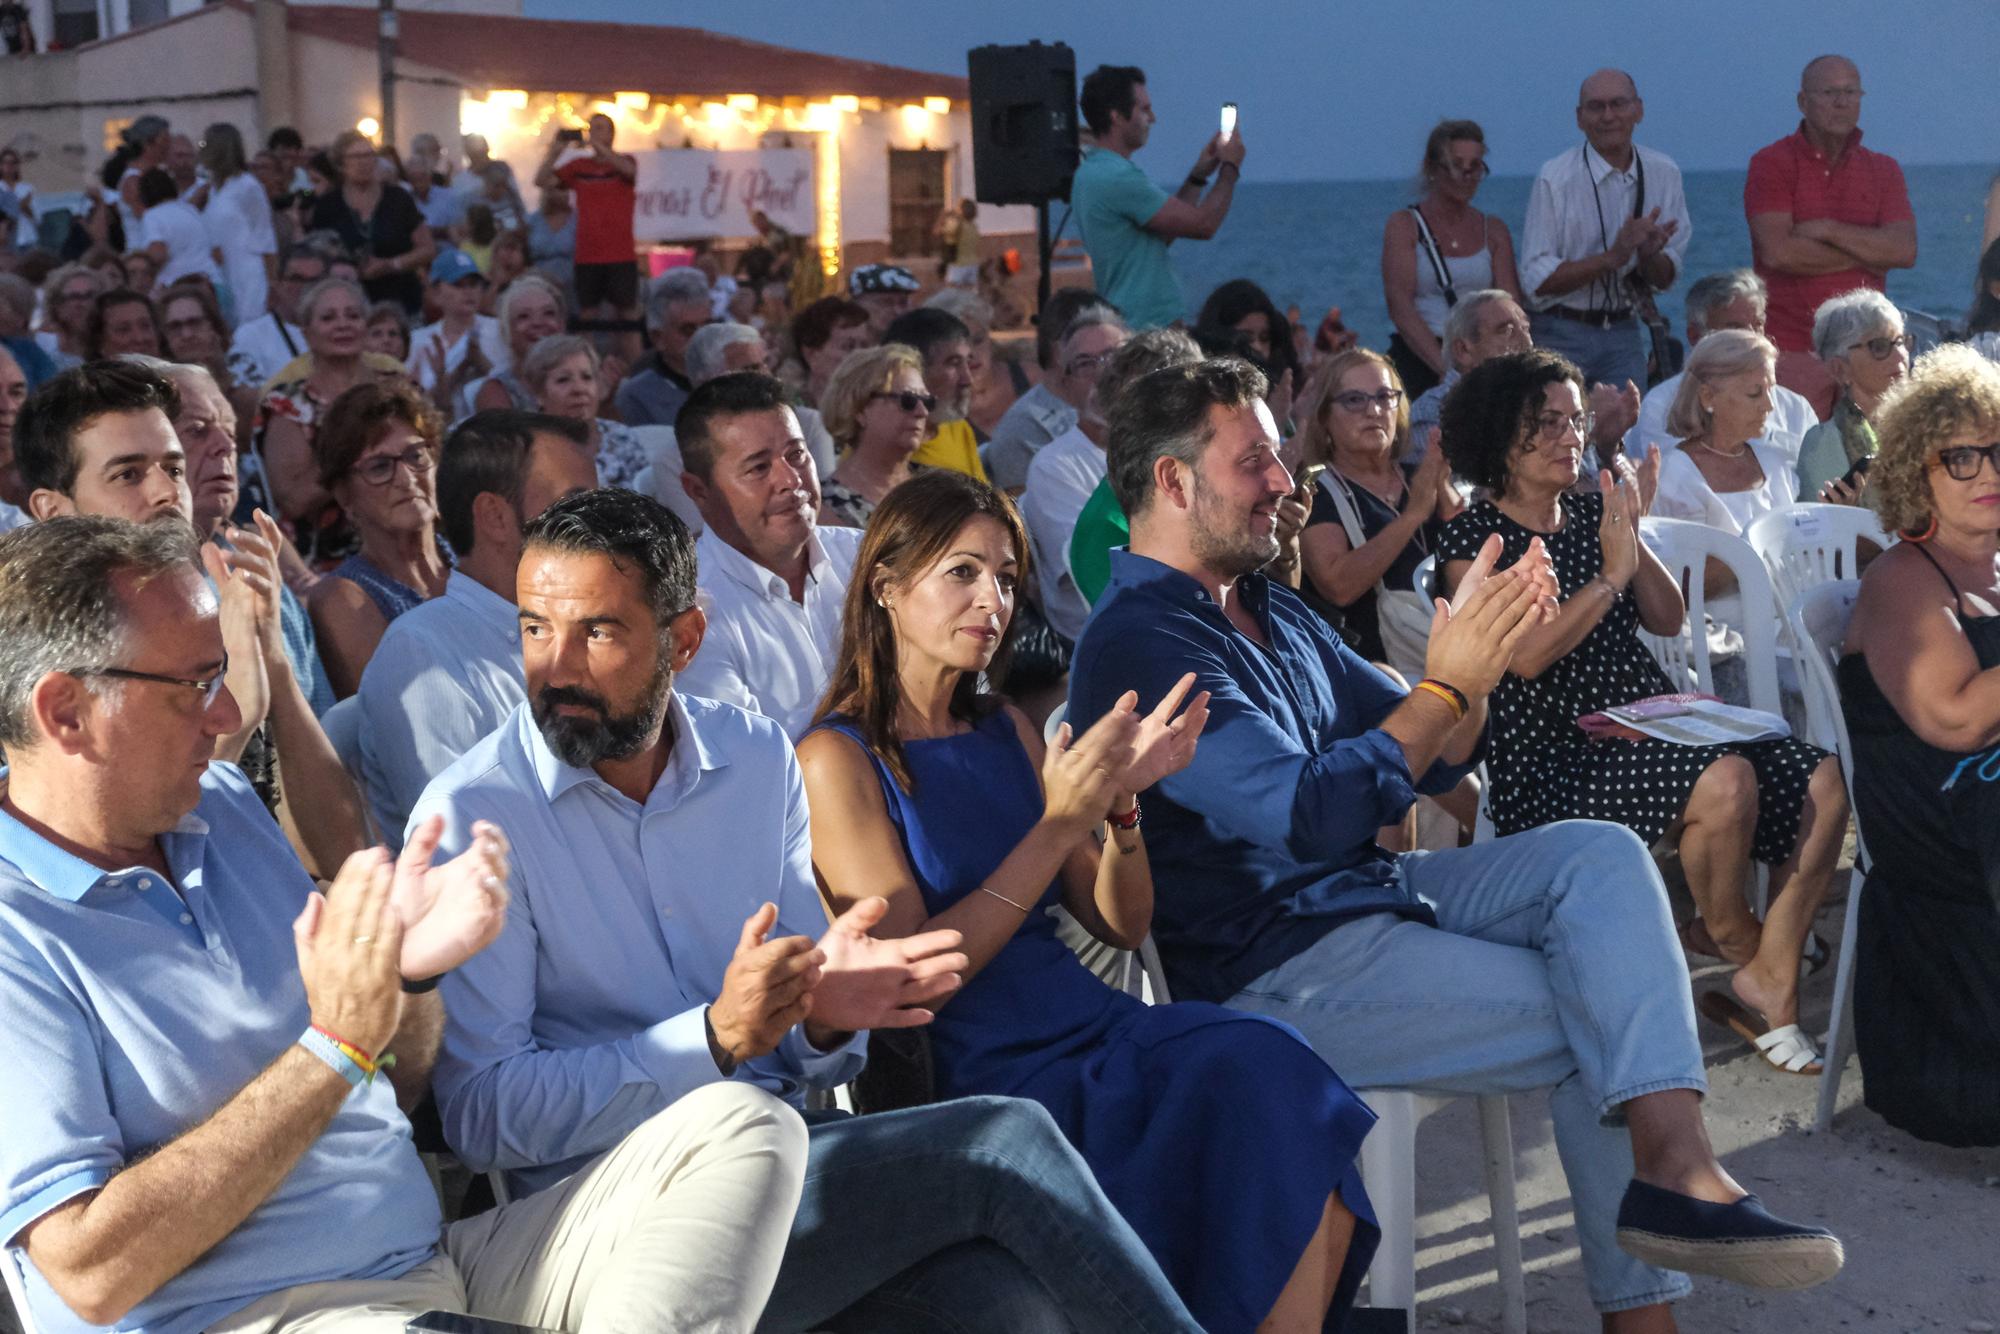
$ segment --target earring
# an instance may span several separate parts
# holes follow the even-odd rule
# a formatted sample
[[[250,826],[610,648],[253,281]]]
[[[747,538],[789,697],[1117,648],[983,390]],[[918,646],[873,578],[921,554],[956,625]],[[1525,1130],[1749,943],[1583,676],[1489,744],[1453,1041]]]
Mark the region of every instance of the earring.
[[[1922,530],[1912,529],[1899,530],[1898,536],[1904,540],[1917,543],[1921,543],[1929,540],[1934,537],[1938,527],[1937,517],[1934,513],[1929,516],[1927,525]]]

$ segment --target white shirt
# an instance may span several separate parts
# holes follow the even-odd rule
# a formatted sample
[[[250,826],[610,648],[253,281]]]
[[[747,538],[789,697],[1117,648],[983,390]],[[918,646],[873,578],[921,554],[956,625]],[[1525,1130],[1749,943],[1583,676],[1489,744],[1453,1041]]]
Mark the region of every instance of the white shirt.
[[[1805,433],[1820,420],[1808,400],[1790,389],[1775,385],[1772,390],[1773,410],[1767,419],[1764,434],[1756,441],[1776,448],[1795,471]],[[1684,372],[1663,381],[1645,394],[1637,421],[1624,438],[1624,450],[1636,462],[1643,458],[1646,446],[1657,443],[1665,454],[1674,449],[1679,442],[1667,431],[1665,423],[1675,395],[1684,378]]]
[[[807,546],[808,572],[802,604],[793,600],[785,580],[720,539],[712,530],[703,533],[696,545],[699,574],[698,600],[708,618],[707,635],[691,663],[678,676],[676,686],[689,694],[728,702],[773,719],[794,742],[805,732],[828,683],[839,651],[844,603],[863,532],[854,528],[819,526]]]
[[[399,848],[411,811],[427,785],[526,699],[516,605],[466,575],[453,571],[441,596],[427,601],[391,622],[365,669],[359,687],[361,765],[368,796],[384,838]]]
[[[220,253],[223,272],[229,289],[234,323],[239,326],[265,313],[268,303],[268,279],[263,257],[275,254],[277,247],[270,203],[256,177],[241,171],[212,192],[202,216],[212,246]]]
[[[489,367],[503,370],[511,364],[511,353],[498,320],[490,316],[475,314],[472,326],[445,349],[444,375],[447,379],[462,365],[475,336]],[[445,338],[443,322],[422,326],[412,334],[407,369],[427,394],[436,390],[438,378],[433,361],[433,348]]]
[[[1687,452],[1679,448],[1664,450],[1658,490],[1651,512],[1656,516],[1695,521],[1741,538],[1751,523],[1764,514],[1795,506],[1798,487],[1796,472],[1776,447],[1759,442],[1749,444],[1764,475],[1757,485],[1745,490],[1719,493],[1712,489]],[[1734,591],[1707,599],[1708,615],[1724,625],[1740,627],[1744,618],[1740,595]]]
[[[1642,213],[1659,208],[1661,223],[1678,223],[1664,250],[1678,278],[1692,230],[1679,167],[1664,154],[1635,144],[1634,167],[1619,172],[1586,144],[1558,155],[1543,165],[1532,187],[1523,233],[1518,273],[1529,310],[1545,310],[1557,304],[1575,309],[1626,311],[1632,299],[1622,284],[1609,302],[1602,281],[1551,297],[1537,297],[1537,290],[1563,262],[1583,259],[1607,251],[1634,208],[1640,163],[1646,179]],[[1637,267],[1636,255],[1618,271],[1621,280]]]
[[[1107,454],[1074,426],[1036,452],[1028,468],[1027,483],[1019,505],[1030,535],[1044,611],[1052,627],[1069,640],[1079,637],[1091,607],[1077,587],[1071,573],[1069,550],[1075,524],[1093,492],[1107,475]]]
[[[166,247],[167,257],[157,276],[157,286],[163,288],[188,274],[202,274],[219,286],[223,275],[214,260],[209,232],[200,215],[191,205],[177,199],[160,203],[148,208],[141,223],[140,243],[143,248],[159,242]]]
[[[293,360],[308,349],[300,326],[280,319],[275,312],[267,311],[264,315],[240,325],[233,335],[228,361],[230,369],[239,382],[261,387]]]

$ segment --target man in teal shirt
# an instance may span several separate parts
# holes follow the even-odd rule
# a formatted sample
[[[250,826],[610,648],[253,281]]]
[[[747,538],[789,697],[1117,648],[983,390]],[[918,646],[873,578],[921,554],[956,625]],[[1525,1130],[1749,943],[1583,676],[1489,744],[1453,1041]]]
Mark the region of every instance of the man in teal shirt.
[[[1093,268],[1097,290],[1122,310],[1135,330],[1175,323],[1185,318],[1185,304],[1167,258],[1167,246],[1176,238],[1208,239],[1215,234],[1229,210],[1244,151],[1240,133],[1212,137],[1178,190],[1170,195],[1152,182],[1130,157],[1146,143],[1155,118],[1142,69],[1102,65],[1085,79],[1079,100],[1081,111],[1096,144],[1085,152],[1072,182],[1070,200]]]

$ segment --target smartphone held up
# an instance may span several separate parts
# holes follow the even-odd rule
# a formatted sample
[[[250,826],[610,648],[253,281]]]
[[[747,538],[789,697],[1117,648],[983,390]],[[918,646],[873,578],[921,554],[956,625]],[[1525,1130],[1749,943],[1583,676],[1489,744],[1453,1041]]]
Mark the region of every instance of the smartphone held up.
[[[1238,112],[1237,104],[1233,102],[1226,102],[1222,104],[1220,115],[1220,135],[1223,141],[1229,140],[1234,134],[1237,126]]]

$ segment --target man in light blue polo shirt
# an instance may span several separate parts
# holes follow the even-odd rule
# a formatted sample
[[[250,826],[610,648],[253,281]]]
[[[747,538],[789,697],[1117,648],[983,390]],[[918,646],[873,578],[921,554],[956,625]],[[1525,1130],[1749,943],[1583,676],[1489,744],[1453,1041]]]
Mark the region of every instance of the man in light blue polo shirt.
[[[868,935],[887,903],[868,899],[829,926],[814,878],[802,773],[780,724],[734,706],[681,694],[673,680],[700,650],[707,621],[696,601],[694,544],[681,522],[650,497],[608,488],[560,500],[529,525],[517,585],[528,702],[426,790],[412,822],[446,816],[445,847],[460,846],[475,818],[502,823],[513,847],[510,920],[491,950],[444,981],[449,1019],[436,1082],[445,1136],[468,1167],[505,1169],[517,1190],[534,1191],[577,1171],[672,1099],[719,1085],[755,1085],[798,1103],[861,1072],[868,1029],[919,1025],[967,966],[955,930],[882,941]],[[807,1185],[761,1329],[1022,1334],[1196,1328],[1144,1247],[1040,1106],[1011,1098],[977,1098],[856,1117],[809,1118]]]
[[[1157,187],[1130,158],[1146,144],[1155,119],[1143,71],[1136,67],[1101,66],[1085,79],[1078,102],[1095,142],[1084,154],[1071,186],[1070,200],[1093,270],[1096,289],[1121,310],[1135,330],[1172,324],[1186,318],[1186,305],[1166,252],[1176,238],[1213,238],[1229,209],[1245,151],[1240,132],[1212,137],[1178,190],[1171,194]]]
[[[354,854],[320,895],[238,768],[210,761],[217,738],[238,726],[214,594],[203,578],[187,525],[59,516],[0,538],[0,743],[12,763],[0,783],[0,1065],[10,1072],[0,1104],[0,1242],[23,1267],[31,1322],[46,1334],[75,1334],[107,1326],[150,1334],[247,1334],[336,1329],[388,1334],[427,1309],[466,1311],[555,1328],[668,1328],[670,1321],[747,1330],[761,1311],[798,1193],[805,1141],[796,1113],[754,1088],[719,1089],[655,1117],[592,1170],[545,1196],[446,1229],[402,1111],[423,1096],[443,1017],[430,983],[483,948],[500,929],[507,907],[505,839],[490,825],[473,828],[467,854],[432,868],[436,829],[423,831],[394,865],[380,849]]]
[[[398,848],[411,810],[429,783],[524,700],[514,583],[523,525],[557,498],[597,485],[585,423],[509,408],[476,413],[452,431],[441,453],[436,480],[440,527],[458,559],[443,592],[392,622],[364,671],[359,688],[361,771],[380,835]]]

